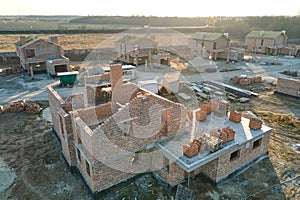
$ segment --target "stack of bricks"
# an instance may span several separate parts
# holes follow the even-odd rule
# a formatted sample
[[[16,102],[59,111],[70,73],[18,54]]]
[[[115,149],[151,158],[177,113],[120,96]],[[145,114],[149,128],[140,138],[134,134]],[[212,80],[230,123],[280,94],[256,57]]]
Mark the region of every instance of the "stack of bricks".
[[[13,112],[21,112],[25,110],[25,100],[20,100],[16,101],[13,101],[10,105],[10,111]]]
[[[211,104],[204,104],[200,106],[200,108],[201,110],[206,112],[206,114],[210,114],[212,111]]]
[[[202,141],[202,144],[205,145],[204,148],[205,149],[211,152],[217,151],[217,150],[221,148],[222,140],[217,137],[207,134],[209,133],[203,132],[199,138],[200,141]]]
[[[183,146],[183,154],[188,157],[190,158],[198,154],[200,150],[201,146],[201,144],[202,144],[200,140],[194,139],[192,143],[191,141],[190,143]]]
[[[240,78],[239,83],[239,85],[244,86],[248,86],[252,84],[253,82],[252,83],[252,78],[245,77],[241,77],[243,78]]]
[[[222,135],[225,135],[225,133],[227,137],[225,138],[227,138],[225,142],[224,140],[223,143],[231,141],[235,139],[235,130],[228,126],[229,127],[223,128],[222,129]]]
[[[231,111],[230,113],[229,120],[233,122],[237,123],[241,122],[242,114],[242,113],[235,111]]]
[[[214,152],[221,148],[222,140],[216,137],[212,136],[208,137],[207,137],[205,141],[206,146],[207,150],[211,151],[209,152]]]
[[[230,81],[234,84],[238,84],[239,82],[239,77],[237,76],[235,76],[231,78]]]
[[[223,100],[218,102],[218,106],[216,110],[213,111],[214,115],[219,116],[217,117],[222,117],[227,115],[229,104],[230,103],[224,100]]]
[[[231,141],[235,139],[235,130],[230,127],[225,127],[227,128],[217,129],[211,130],[210,133],[211,136],[216,137],[220,139],[221,139],[223,144],[227,142]]]
[[[199,121],[203,121],[207,119],[207,112],[200,109],[200,111],[199,109],[196,113],[196,119]]]
[[[238,84],[242,86],[248,86],[252,84],[253,83],[261,83],[262,81],[262,77],[260,76],[250,77],[252,78],[246,77],[240,77],[235,76],[229,80],[234,84]]]
[[[255,117],[251,118],[249,124],[249,128],[253,129],[254,130],[261,129],[262,127],[262,120],[261,120],[257,118],[253,118]]]
[[[219,106],[218,102],[208,102],[207,104],[210,108],[212,112],[218,109],[219,107]]]

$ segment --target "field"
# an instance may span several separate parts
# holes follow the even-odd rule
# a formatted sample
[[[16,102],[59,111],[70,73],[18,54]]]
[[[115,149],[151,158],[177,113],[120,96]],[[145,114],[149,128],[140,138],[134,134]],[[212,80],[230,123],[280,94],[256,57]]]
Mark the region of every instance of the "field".
[[[94,48],[106,39],[112,35],[108,34],[78,34],[74,35],[64,34],[59,34],[57,35],[59,43],[65,50],[74,49],[87,49],[85,48],[92,49]],[[16,52],[15,48],[14,43],[18,41],[19,41],[19,35],[13,34],[9,34],[11,35],[0,35],[0,52]],[[35,35],[35,37],[47,39],[49,35],[41,34]]]

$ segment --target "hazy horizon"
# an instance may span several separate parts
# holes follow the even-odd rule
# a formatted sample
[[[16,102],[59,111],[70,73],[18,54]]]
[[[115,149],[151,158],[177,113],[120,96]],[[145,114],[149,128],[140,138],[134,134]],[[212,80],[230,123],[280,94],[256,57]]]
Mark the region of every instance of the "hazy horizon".
[[[87,0],[83,2],[79,2],[67,0],[62,1],[58,0],[45,1],[29,0],[25,2],[20,0],[12,0],[3,2],[0,8],[0,15],[45,15],[49,16],[62,15],[93,16],[146,16],[169,17],[197,17],[220,16],[238,17],[247,16],[293,16],[300,15],[300,1],[294,0],[279,1],[265,0],[240,1],[228,0],[201,1],[197,0],[187,0],[180,2],[155,0],[147,1],[140,1],[136,0],[126,1],[111,0],[106,2]]]

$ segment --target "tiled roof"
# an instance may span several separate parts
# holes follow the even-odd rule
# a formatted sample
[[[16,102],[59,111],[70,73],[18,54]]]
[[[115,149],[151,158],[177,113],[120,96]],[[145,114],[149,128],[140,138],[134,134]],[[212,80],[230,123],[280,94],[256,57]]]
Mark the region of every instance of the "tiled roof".
[[[210,41],[214,41],[221,37],[226,37],[223,33],[219,33],[205,32],[197,32],[191,36],[193,37],[191,38],[196,39]]]
[[[34,38],[36,37],[29,35],[31,36],[28,36],[24,39],[26,39],[26,44],[32,41],[37,40],[37,38]],[[19,41],[15,43],[15,45],[19,46],[23,46],[21,44],[21,41]]]
[[[283,36],[287,37],[285,33],[281,31],[254,31],[250,32],[250,33],[246,35],[246,37],[255,38],[263,38],[274,39],[278,37],[279,35],[283,35]]]

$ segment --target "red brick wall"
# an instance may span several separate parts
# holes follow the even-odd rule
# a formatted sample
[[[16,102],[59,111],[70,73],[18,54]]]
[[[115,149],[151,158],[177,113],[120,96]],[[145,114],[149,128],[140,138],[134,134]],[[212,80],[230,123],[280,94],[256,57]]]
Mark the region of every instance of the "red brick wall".
[[[79,117],[86,123],[88,124],[93,121],[95,121],[102,118],[112,116],[111,103],[109,102],[104,104],[99,105],[99,106],[82,109],[79,109],[75,111],[77,112]]]

